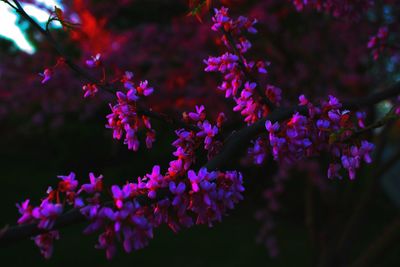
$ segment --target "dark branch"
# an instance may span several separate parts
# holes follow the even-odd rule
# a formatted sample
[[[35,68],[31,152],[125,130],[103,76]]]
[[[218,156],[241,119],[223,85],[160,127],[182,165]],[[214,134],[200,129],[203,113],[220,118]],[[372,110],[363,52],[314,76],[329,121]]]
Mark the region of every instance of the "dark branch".
[[[221,152],[203,166],[210,170],[221,170],[226,169],[233,159],[241,155],[248,145],[251,140],[258,135],[266,131],[264,126],[266,119],[273,121],[281,121],[289,118],[295,112],[305,113],[307,109],[303,106],[297,106],[290,108],[278,108],[265,118],[232,134],[225,143]],[[7,229],[0,234],[0,246],[4,246],[16,241],[22,240],[41,233],[45,230],[38,229],[36,224],[24,225],[14,226]],[[344,107],[350,109],[356,107],[361,108],[366,106],[375,104],[383,100],[391,98],[400,94],[400,82],[385,91],[378,92],[364,98],[344,102]],[[84,217],[81,214],[78,209],[73,209],[58,218],[55,225],[54,229],[62,228],[74,224],[79,223],[84,221]],[[148,198],[143,196],[137,199],[141,204],[145,205],[150,203]],[[163,193],[157,193],[157,197],[166,197],[165,192]]]
[[[19,14],[25,19],[36,29],[42,34],[51,45],[59,56],[63,58],[65,62],[77,75],[81,77],[86,81],[90,83],[95,84],[101,89],[109,93],[113,94],[116,92],[112,88],[110,84],[99,84],[96,79],[89,73],[78,65],[74,63],[72,59],[70,59],[62,48],[53,37],[49,31],[43,28],[28,14],[27,14],[23,8],[17,0],[13,0],[16,6],[14,7],[15,11]],[[179,128],[183,128],[193,130],[197,130],[198,128],[196,125],[188,124],[178,119],[173,118],[165,114],[159,113],[142,107],[138,107],[137,111],[139,115],[144,115],[149,117]]]

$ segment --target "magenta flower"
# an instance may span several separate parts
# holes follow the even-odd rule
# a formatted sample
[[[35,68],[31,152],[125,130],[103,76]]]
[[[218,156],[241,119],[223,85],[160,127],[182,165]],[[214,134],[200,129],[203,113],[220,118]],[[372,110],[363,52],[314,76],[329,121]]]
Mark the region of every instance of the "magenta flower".
[[[153,199],[156,198],[156,191],[158,188],[166,186],[166,182],[164,180],[164,176],[160,174],[160,166],[156,165],[155,165],[152,170],[152,172],[151,174],[147,174],[146,176],[147,180],[146,187],[148,190],[149,188],[148,197]]]
[[[182,203],[182,196],[186,189],[186,185],[182,182],[180,182],[177,186],[176,183],[171,181],[169,184],[169,189],[171,193],[175,195],[175,196],[172,202],[172,205],[176,206]]]
[[[206,115],[205,112],[205,107],[203,105],[199,106],[196,105],[195,108],[196,108],[196,112],[189,112],[188,116],[194,121],[202,121],[204,120]]]
[[[136,111],[136,102],[139,98],[138,93],[147,95],[151,93],[152,89],[147,87],[147,81],[141,83],[137,91],[135,88],[129,89],[126,94],[119,91],[116,94],[118,103],[114,106],[110,105],[112,113],[106,116],[108,123],[105,127],[113,130],[113,138],[118,139],[124,138],[124,144],[128,145],[128,149],[136,151],[139,149],[139,141],[137,137],[137,133],[141,125],[144,125],[147,129],[146,142],[146,146],[150,148],[155,139],[155,132],[151,128],[151,124],[148,117],[145,116],[139,117]]]
[[[97,84],[87,84],[83,86],[82,89],[84,92],[84,98],[91,97],[95,96],[97,94],[98,90],[97,86],[95,85]]]
[[[97,55],[91,57],[91,59],[87,60],[86,61],[86,65],[91,68],[97,67],[101,65],[101,59],[100,61],[101,55],[101,54],[97,53],[99,54],[95,54]]]
[[[53,252],[53,244],[54,240],[58,240],[59,238],[59,232],[57,231],[51,231],[46,233],[38,235],[32,238],[37,246],[39,247],[41,254],[45,257],[43,258],[48,259],[52,256]]]
[[[148,82],[146,79],[145,81],[141,81],[139,86],[136,89],[139,94],[146,96],[148,96],[152,94],[154,90],[153,88],[148,86]]]
[[[356,114],[358,125],[361,128],[365,128],[365,124],[366,114],[365,112],[356,112]]]
[[[307,98],[303,95],[300,95],[299,97],[299,101],[300,105],[301,105],[303,106],[308,104],[309,102]]]
[[[101,175],[100,174],[97,178],[93,173],[89,173],[89,176],[90,184],[83,184],[78,192],[79,193],[83,191],[89,194],[93,194],[96,192],[101,192],[103,188],[103,180],[102,182],[103,176]]]
[[[362,158],[363,156],[363,158],[366,163],[370,163],[372,162],[372,158],[371,158],[370,154],[373,150],[375,146],[371,143],[367,141],[363,140],[362,142],[361,140],[361,146],[359,150],[359,153]]]
[[[68,176],[59,176],[57,177],[63,181],[59,182],[58,189],[62,192],[68,192],[75,191],[78,185],[78,182],[79,181],[75,180],[75,173],[71,172]]]
[[[275,86],[271,85],[267,85],[267,87],[265,91],[265,93],[269,100],[274,104],[278,106],[279,106],[282,98],[281,93],[282,95],[282,90],[279,88]]]
[[[122,209],[124,202],[124,200],[128,197],[126,193],[118,186],[117,185],[113,185],[111,188],[112,194],[114,201],[115,205],[118,209]]]
[[[56,219],[61,215],[63,210],[63,206],[60,204],[49,203],[48,199],[44,199],[39,207],[37,207],[33,208],[32,213],[33,217],[38,220],[39,220],[38,228],[45,229],[52,229]]]
[[[107,259],[111,259],[115,256],[117,249],[116,250],[115,237],[115,233],[112,227],[108,227],[105,232],[104,232],[100,235],[98,239],[98,243],[96,246],[96,248],[101,249],[105,249]]]
[[[223,29],[224,29],[228,28],[231,21],[228,15],[228,8],[222,7],[220,8],[222,9],[214,9],[215,14],[212,19],[214,23],[212,27],[213,32],[214,31],[217,31],[222,28]]]
[[[43,77],[43,80],[40,82],[43,84],[45,83],[52,78],[53,74],[53,72],[51,68],[46,68],[43,73],[39,73],[39,75]]]
[[[359,160],[355,157],[347,156],[345,155],[341,157],[342,165],[345,169],[347,169],[349,174],[349,178],[352,180],[355,179],[355,171],[359,166]]]
[[[198,192],[200,190],[199,185],[199,184],[201,180],[201,176],[196,175],[195,171],[191,170],[189,170],[188,173],[188,177],[192,186],[192,190],[195,192]]]
[[[204,121],[204,122],[199,124],[200,129],[201,129],[197,134],[198,137],[204,137],[205,139],[204,138],[205,149],[207,150],[211,149],[211,146],[213,141],[214,135],[215,137],[218,133],[218,127],[216,126],[211,125],[208,121]]]
[[[34,208],[30,205],[29,204],[30,200],[28,199],[26,200],[20,204],[16,204],[18,211],[21,215],[21,217],[17,220],[18,224],[30,223],[31,222],[35,219],[34,218],[32,214],[32,209]]]

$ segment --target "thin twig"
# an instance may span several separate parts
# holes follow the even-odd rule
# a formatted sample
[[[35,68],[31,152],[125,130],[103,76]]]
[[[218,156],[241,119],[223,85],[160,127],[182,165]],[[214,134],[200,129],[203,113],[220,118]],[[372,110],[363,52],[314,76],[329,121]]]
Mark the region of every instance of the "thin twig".
[[[62,57],[67,65],[79,76],[83,78],[88,82],[96,85],[104,91],[114,94],[115,92],[110,84],[100,84],[96,81],[98,80],[85,70],[73,62],[73,60],[69,58],[60,45],[56,41],[48,30],[43,29],[29,14],[27,14],[21,5],[18,0],[13,0],[16,6],[14,8],[18,14],[25,19],[35,28],[41,33],[52,46],[58,55]],[[138,114],[147,116],[165,123],[170,124],[176,127],[184,128],[193,130],[198,128],[196,125],[188,124],[180,120],[171,117],[165,114],[159,113],[143,107],[139,107],[137,110]]]

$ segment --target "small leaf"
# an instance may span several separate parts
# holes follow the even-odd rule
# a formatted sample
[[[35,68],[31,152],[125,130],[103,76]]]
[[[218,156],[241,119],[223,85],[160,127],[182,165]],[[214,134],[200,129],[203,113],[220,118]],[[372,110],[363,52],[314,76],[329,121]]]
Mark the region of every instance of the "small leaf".
[[[63,12],[61,9],[56,6],[55,7],[55,12],[58,19],[62,22],[64,21]]]

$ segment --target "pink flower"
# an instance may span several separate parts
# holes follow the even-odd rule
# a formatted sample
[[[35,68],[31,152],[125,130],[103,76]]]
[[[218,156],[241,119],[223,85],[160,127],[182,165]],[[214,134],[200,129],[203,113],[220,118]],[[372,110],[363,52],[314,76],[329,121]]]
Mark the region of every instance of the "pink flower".
[[[40,82],[43,84],[45,83],[52,78],[53,74],[53,72],[51,68],[46,68],[43,73],[39,73],[39,75],[43,77],[43,80]]]
[[[365,124],[366,114],[365,112],[356,112],[357,119],[358,125],[361,128],[365,128]]]
[[[204,120],[206,116],[205,111],[205,107],[203,105],[199,106],[196,105],[196,112],[190,112],[188,115],[192,120],[197,122],[198,121],[202,121]]]
[[[116,207],[120,209],[122,209],[124,202],[124,201],[128,196],[124,190],[121,190],[120,186],[114,185],[111,188],[112,194],[114,201]]]
[[[79,193],[83,191],[89,194],[93,194],[96,192],[101,192],[103,188],[103,180],[102,182],[103,176],[101,175],[100,174],[97,178],[93,173],[89,173],[89,176],[90,184],[83,184],[78,192]]]
[[[39,207],[37,207],[33,208],[32,213],[32,214],[34,218],[39,220],[38,228],[45,229],[52,229],[56,219],[62,214],[63,208],[61,204],[57,204],[51,203],[46,198],[45,201],[44,199]]]
[[[99,54],[95,54],[97,55],[91,57],[91,59],[87,60],[86,61],[86,65],[91,68],[93,68],[97,67],[101,65],[101,59],[100,61],[101,55],[101,54],[97,53]]]
[[[147,174],[146,177],[148,180],[146,184],[146,188],[149,189],[148,197],[153,199],[156,198],[156,190],[161,187],[166,186],[166,182],[164,180],[164,176],[160,174],[160,166],[156,165],[155,165],[152,170],[152,172],[151,174]]]
[[[45,257],[43,258],[48,259],[52,256],[53,252],[53,244],[54,240],[58,240],[59,238],[59,232],[57,231],[51,231],[46,233],[38,235],[32,238],[37,246],[39,247],[41,254]]]
[[[148,82],[146,79],[145,81],[141,81],[139,86],[136,89],[139,94],[146,96],[148,96],[152,94],[154,90],[152,87],[148,87]]]
[[[61,192],[68,192],[75,191],[78,185],[78,181],[76,180],[75,179],[75,173],[71,172],[68,176],[59,176],[57,177],[63,181],[59,182],[58,188],[60,191]]]
[[[204,137],[205,139],[204,138],[205,149],[207,150],[211,149],[211,144],[212,146],[213,139],[218,133],[218,128],[217,126],[213,126],[207,121],[202,122],[204,123],[199,124],[200,130],[197,134],[198,137]]]
[[[83,86],[82,89],[84,92],[84,98],[91,97],[95,96],[97,94],[98,90],[97,86],[95,85],[97,84],[87,84]]]
[[[141,125],[143,125],[147,128],[146,141],[146,146],[150,149],[155,139],[155,132],[151,128],[151,124],[149,118],[145,116],[138,116],[136,109],[137,109],[137,102],[139,98],[138,94],[147,95],[153,90],[147,87],[147,81],[144,81],[137,89],[133,88],[129,90],[126,94],[120,91],[116,93],[118,103],[113,106],[111,104],[110,106],[112,113],[107,115],[107,119],[108,123],[105,127],[113,130],[113,138],[118,139],[124,138],[124,144],[128,144],[128,148],[136,152],[139,148],[139,141],[137,137],[137,133]]]
[[[35,219],[34,218],[32,214],[32,209],[34,208],[30,205],[29,204],[30,199],[28,199],[26,200],[20,204],[16,204],[16,205],[21,216],[18,220],[18,224],[30,223],[31,222]]]
[[[267,87],[265,93],[269,100],[274,104],[278,106],[279,106],[282,98],[281,93],[282,95],[282,93],[281,89],[275,86],[271,85],[267,85]]]

